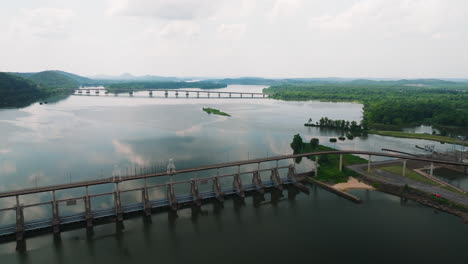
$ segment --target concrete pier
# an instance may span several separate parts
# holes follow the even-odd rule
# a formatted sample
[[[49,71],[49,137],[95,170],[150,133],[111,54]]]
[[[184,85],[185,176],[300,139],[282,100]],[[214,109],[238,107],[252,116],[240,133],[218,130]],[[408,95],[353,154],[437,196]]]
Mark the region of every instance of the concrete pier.
[[[173,211],[177,210],[178,208],[177,204],[178,204],[175,194],[173,186],[173,184],[171,183],[167,185],[167,196],[169,204],[169,205]]]
[[[408,161],[404,160],[402,162],[402,176],[404,177],[406,176],[406,172],[407,162]]]
[[[150,216],[151,214],[151,205],[149,201],[149,197],[148,190],[145,186],[142,191],[142,200],[145,214],[147,215],[145,216]]]
[[[16,196],[16,239],[17,241],[21,241],[24,240],[24,230],[25,232],[24,224],[24,220],[23,205],[19,203],[19,196]]]
[[[273,168],[271,171],[271,177],[270,175],[271,180],[274,184],[275,187],[279,190],[283,190],[282,182],[279,176],[278,169],[279,168]]]
[[[262,194],[264,193],[264,186],[262,182],[261,178],[258,171],[254,171],[253,174],[252,182],[255,186],[257,191],[258,192]]]
[[[191,194],[194,202],[197,206],[201,206],[201,202],[202,198],[199,193],[197,181],[193,180],[191,182]]]
[[[123,220],[123,214],[122,209],[120,195],[119,184],[118,182],[116,183],[115,184],[114,199],[114,203],[116,218],[117,221],[119,222]]]
[[[60,232],[60,222],[59,213],[58,204],[56,201],[55,191],[52,192],[53,197],[52,204],[52,212],[53,222],[52,220],[53,233],[56,234]]]
[[[242,184],[239,174],[235,174],[234,177],[233,183],[233,187],[235,190],[237,195],[240,197],[244,198],[245,196],[244,190]]]
[[[213,180],[213,191],[215,195],[216,199],[217,199],[221,202],[225,201],[224,200],[224,194],[221,189],[221,185],[220,184],[219,179],[218,177],[214,177]]]

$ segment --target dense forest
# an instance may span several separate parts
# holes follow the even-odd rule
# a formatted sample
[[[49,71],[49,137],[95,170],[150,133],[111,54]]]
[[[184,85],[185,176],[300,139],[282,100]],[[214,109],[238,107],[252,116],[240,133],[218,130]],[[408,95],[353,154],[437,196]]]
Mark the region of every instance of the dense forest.
[[[343,101],[356,101],[364,104],[364,114],[362,125],[367,126],[372,126],[380,124],[401,126],[400,125],[427,123],[435,125],[468,128],[468,84],[436,80],[388,81],[367,81],[360,80],[347,83],[281,85],[271,87],[264,90],[273,98],[291,100],[320,100]]]
[[[44,94],[38,85],[31,81],[11,74],[5,73],[0,73],[0,107],[21,107],[26,106],[34,102],[39,99]]]
[[[193,82],[163,82],[157,81],[159,82],[127,82],[117,83],[106,85],[106,89],[113,91],[126,91],[134,89],[168,89],[189,88],[214,89],[227,87],[226,83],[212,82],[201,81]]]
[[[55,95],[70,94],[81,84],[70,74],[58,71],[43,71],[45,72],[33,73],[0,73],[0,107],[23,107],[40,100]]]
[[[60,73],[56,71],[45,71],[43,72],[39,72],[27,78],[39,85],[44,89],[55,92],[63,90],[73,90],[79,88],[80,85],[78,81],[64,74]]]

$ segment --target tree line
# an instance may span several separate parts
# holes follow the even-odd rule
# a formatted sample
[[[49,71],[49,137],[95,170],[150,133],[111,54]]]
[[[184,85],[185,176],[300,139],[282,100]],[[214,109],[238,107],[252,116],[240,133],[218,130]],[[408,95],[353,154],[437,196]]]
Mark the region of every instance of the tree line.
[[[274,86],[264,90],[269,93],[271,98],[290,100],[318,100],[341,101],[353,101],[363,103],[364,116],[361,124],[368,127],[381,124],[399,126],[413,124],[427,124],[468,128],[468,84],[448,82],[434,82],[430,85],[416,86],[408,86],[408,83],[387,85],[384,83],[373,84],[360,83],[324,84],[303,84]]]

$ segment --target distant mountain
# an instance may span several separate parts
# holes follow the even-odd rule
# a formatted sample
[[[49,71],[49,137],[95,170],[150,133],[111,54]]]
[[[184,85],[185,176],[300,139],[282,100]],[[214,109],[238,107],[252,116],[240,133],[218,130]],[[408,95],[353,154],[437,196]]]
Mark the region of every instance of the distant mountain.
[[[0,107],[23,107],[28,105],[40,99],[44,94],[38,85],[31,81],[15,75],[6,73],[0,73]]]
[[[97,80],[101,80],[109,82],[110,81],[116,81],[120,82],[125,81],[132,81],[132,82],[136,81],[140,82],[151,81],[151,82],[156,81],[162,81],[166,82],[171,81],[184,81],[191,80],[191,78],[166,77],[160,76],[149,75],[139,76],[135,76],[131,74],[127,73],[125,73],[121,75],[100,75],[92,76],[93,79]]]
[[[39,85],[44,89],[65,90],[77,89],[80,85],[80,81],[76,80],[79,76],[58,71],[43,71],[30,76],[28,79],[34,82]]]
[[[39,73],[43,73],[45,72],[50,73],[54,73],[68,77],[78,82],[80,85],[85,84],[95,83],[96,81],[92,79],[78,75],[58,70],[50,70],[52,71],[34,72],[8,72],[11,74],[25,78],[29,78]]]

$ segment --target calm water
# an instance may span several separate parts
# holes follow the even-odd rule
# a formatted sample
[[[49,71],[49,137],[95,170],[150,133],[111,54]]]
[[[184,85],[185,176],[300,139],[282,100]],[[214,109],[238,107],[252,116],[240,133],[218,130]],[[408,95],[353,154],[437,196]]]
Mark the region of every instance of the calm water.
[[[0,191],[135,173],[144,170],[163,170],[170,158],[174,158],[177,168],[185,168],[209,164],[292,153],[289,145],[294,134],[300,133],[305,141],[317,136],[322,143],[340,149],[373,150],[387,148],[421,154],[413,145],[435,144],[436,151],[452,150],[456,146],[423,140],[392,138],[373,135],[333,144],[328,142],[328,138],[339,136],[339,132],[302,126],[310,117],[315,121],[324,116],[334,119],[361,120],[362,105],[349,103],[287,102],[259,99],[148,98],[147,93],[140,93],[131,98],[127,96],[73,96],[53,104],[41,105],[37,104],[18,110],[0,110]],[[193,262],[248,262],[288,260],[323,260],[345,261],[351,258],[366,261],[378,259],[398,262],[414,260],[445,261],[468,260],[468,229],[458,218],[410,203],[402,206],[398,198],[377,192],[356,191],[355,194],[366,200],[364,204],[356,205],[321,190],[313,189],[310,195],[300,194],[293,199],[284,190],[284,197],[265,195],[266,201],[254,205],[250,196],[244,204],[230,200],[225,202],[224,208],[214,205],[205,205],[199,210],[184,209],[178,212],[178,217],[165,213],[153,215],[151,224],[139,218],[125,221],[125,231],[117,231],[114,224],[96,227],[92,235],[83,230],[62,233],[60,242],[47,235],[27,240],[27,252],[19,254],[15,252],[15,243],[0,244],[0,257],[3,263],[23,262],[28,263],[85,263],[115,263],[156,260],[165,263],[188,261]],[[261,92],[262,86],[230,86],[224,90]],[[228,113],[233,117],[209,115],[202,111],[201,107],[212,107]],[[46,216],[45,210],[32,210],[26,214],[27,219],[36,219]],[[0,213],[0,224],[10,223],[13,216]],[[46,195],[22,198],[26,202],[48,199]],[[109,207],[111,201],[100,201],[92,206]],[[298,169],[305,170],[312,165],[303,160]],[[175,177],[188,178],[204,175],[182,175]],[[13,201],[0,201],[5,206]],[[68,193],[61,193],[58,197],[65,197]]]

